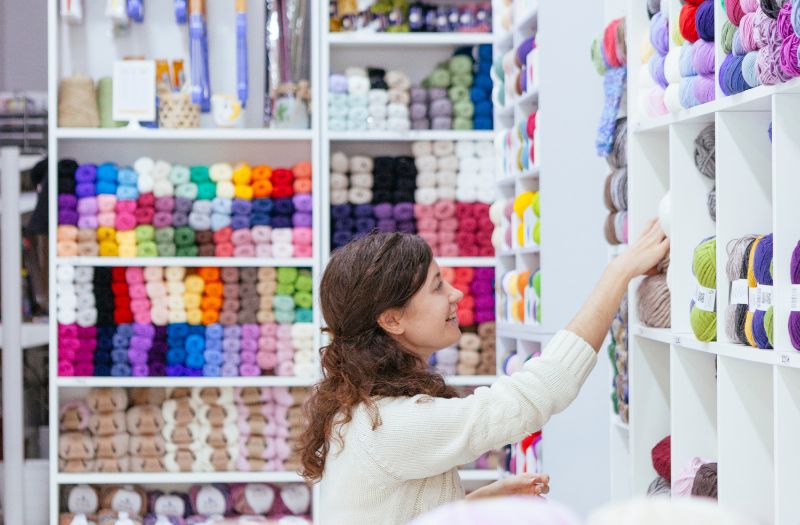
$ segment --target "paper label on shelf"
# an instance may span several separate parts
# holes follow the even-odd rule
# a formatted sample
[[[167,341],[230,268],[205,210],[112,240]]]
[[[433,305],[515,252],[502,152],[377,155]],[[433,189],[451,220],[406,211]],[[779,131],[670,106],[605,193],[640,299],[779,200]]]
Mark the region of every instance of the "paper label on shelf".
[[[757,310],[766,311],[772,306],[772,302],[773,286],[769,285],[758,285],[758,289],[759,291],[758,296],[759,302],[757,306]]]
[[[748,288],[749,299],[748,304],[748,312],[755,312],[758,301],[758,295],[759,291],[758,288]]]
[[[186,513],[184,500],[180,496],[174,495],[162,495],[157,498],[154,505],[154,513],[161,516],[166,516],[183,517]]]
[[[81,485],[74,488],[70,491],[68,496],[67,507],[70,512],[78,514],[92,514],[96,512],[98,508],[98,499],[96,491],[86,485]]]
[[[749,291],[747,279],[737,279],[730,283],[730,305],[749,305]]]
[[[226,512],[226,500],[224,494],[218,489],[212,486],[206,486],[201,488],[197,495],[197,500],[196,507],[198,513],[205,516],[222,515]]]
[[[112,509],[118,512],[127,512],[133,515],[137,515],[141,512],[142,506],[142,499],[139,493],[133,490],[124,489],[120,489],[113,496],[111,505]]]
[[[272,508],[275,496],[274,490],[268,486],[263,484],[251,484],[246,485],[244,494],[247,502],[256,514],[265,514]]]
[[[715,312],[716,289],[708,288],[702,286],[698,283],[696,287],[694,298],[695,305],[702,310],[710,312]]]
[[[791,285],[791,312],[800,312],[800,285]]]

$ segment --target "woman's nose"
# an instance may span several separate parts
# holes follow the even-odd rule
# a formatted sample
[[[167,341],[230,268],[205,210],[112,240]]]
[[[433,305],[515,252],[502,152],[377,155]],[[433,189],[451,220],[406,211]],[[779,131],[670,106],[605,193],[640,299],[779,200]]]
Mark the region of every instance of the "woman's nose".
[[[451,290],[451,302],[456,303],[461,301],[464,297],[464,293],[459,290],[451,285],[450,284]]]

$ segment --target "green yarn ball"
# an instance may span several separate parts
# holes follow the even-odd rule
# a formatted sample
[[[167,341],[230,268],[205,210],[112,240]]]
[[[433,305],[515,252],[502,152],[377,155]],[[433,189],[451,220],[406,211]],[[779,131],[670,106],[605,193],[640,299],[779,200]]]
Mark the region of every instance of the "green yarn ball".
[[[725,20],[722,30],[722,48],[725,54],[732,54],[732,44],[737,28],[729,21]]]
[[[716,239],[712,238],[702,242],[695,248],[692,266],[693,273],[701,287],[716,289]],[[710,312],[703,310],[696,306],[692,306],[690,314],[690,323],[693,332],[698,340],[706,342],[714,341],[716,337],[716,329],[717,317],[716,312]]]
[[[137,257],[158,257],[158,249],[156,244],[151,240],[149,241],[145,241],[137,244]]]
[[[769,307],[764,317],[764,327],[770,344],[774,349],[774,339],[773,326],[774,314],[773,307]]]
[[[145,242],[155,240],[155,228],[151,225],[144,224],[138,225],[135,229],[135,235],[137,244]]]
[[[301,323],[309,323],[313,322],[313,309],[306,309],[300,308],[295,310],[295,318],[296,322]]]
[[[208,166],[192,166],[190,169],[190,181],[196,184],[212,182],[210,178],[209,170]]]
[[[541,273],[538,269],[532,276],[532,286],[535,292],[537,297],[541,298]]]
[[[279,283],[276,288],[276,294],[284,296],[293,296],[296,290],[293,284],[283,283]]]
[[[306,270],[300,271],[300,273],[294,285],[297,291],[306,292],[311,292],[312,288],[312,279],[310,273]]]
[[[537,190],[534,194],[531,205],[535,215],[537,218],[540,217],[540,194]]]
[[[602,56],[600,38],[598,37],[593,40],[591,48],[591,59],[594,66],[596,70],[599,75],[603,75],[606,71],[605,63]]]
[[[294,301],[297,307],[304,308],[311,308],[313,304],[312,294],[308,292],[298,292],[294,294]]]
[[[540,232],[540,221],[537,220],[537,221],[534,226],[533,237],[533,239],[536,244],[540,244],[541,243]]]
[[[289,267],[282,267],[277,269],[277,282],[280,284],[289,284],[294,285],[294,284],[298,277],[299,272],[297,268]]]

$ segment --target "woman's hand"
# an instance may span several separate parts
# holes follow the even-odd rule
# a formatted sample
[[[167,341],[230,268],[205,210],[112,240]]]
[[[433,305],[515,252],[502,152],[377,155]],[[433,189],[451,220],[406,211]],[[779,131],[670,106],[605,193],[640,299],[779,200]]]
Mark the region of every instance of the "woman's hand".
[[[533,496],[540,496],[549,492],[549,476],[545,474],[527,473],[526,474],[514,475],[503,479],[481,488],[469,494],[466,498],[471,500],[518,495]]]
[[[656,266],[665,258],[669,251],[669,241],[656,219],[651,219],[637,240],[624,252],[618,257],[616,261],[630,278],[645,274],[651,274]]]

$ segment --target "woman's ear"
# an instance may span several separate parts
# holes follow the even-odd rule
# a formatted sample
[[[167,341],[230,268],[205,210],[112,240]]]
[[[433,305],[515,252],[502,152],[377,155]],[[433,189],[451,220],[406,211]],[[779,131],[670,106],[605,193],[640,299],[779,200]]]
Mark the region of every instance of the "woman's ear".
[[[377,321],[380,327],[388,334],[394,336],[398,336],[404,334],[404,329],[402,321],[402,313],[400,309],[390,308],[379,315]]]

